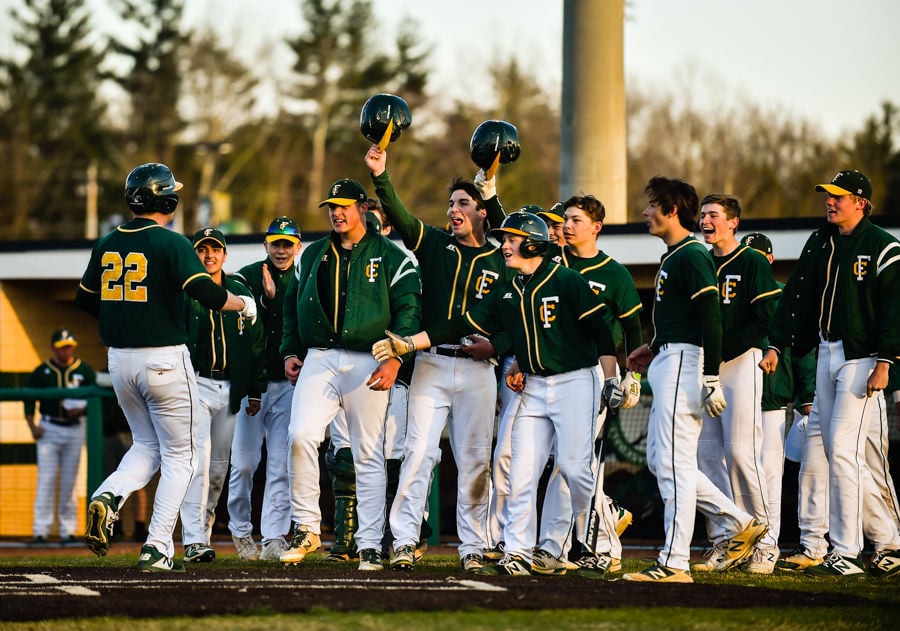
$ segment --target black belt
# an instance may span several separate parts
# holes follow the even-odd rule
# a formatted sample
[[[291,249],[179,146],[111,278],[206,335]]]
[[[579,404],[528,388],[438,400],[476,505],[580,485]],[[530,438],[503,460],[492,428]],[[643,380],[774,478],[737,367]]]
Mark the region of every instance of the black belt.
[[[842,340],[841,336],[833,333],[827,332],[821,332],[820,335],[822,341],[827,342],[837,342]]]
[[[65,427],[70,427],[75,426],[80,424],[80,419],[68,419],[60,417],[45,416],[42,417],[42,421],[48,422],[55,425]]]
[[[548,370],[532,370],[534,371],[525,372],[526,375],[531,375],[541,377],[548,377],[559,373]]]
[[[206,371],[200,370],[202,371],[198,371],[200,377],[208,378],[216,380],[229,380],[229,375],[228,371],[224,370],[212,370]]]
[[[468,354],[460,347],[447,347],[437,346],[430,349],[433,354],[449,357],[473,359],[472,355]]]

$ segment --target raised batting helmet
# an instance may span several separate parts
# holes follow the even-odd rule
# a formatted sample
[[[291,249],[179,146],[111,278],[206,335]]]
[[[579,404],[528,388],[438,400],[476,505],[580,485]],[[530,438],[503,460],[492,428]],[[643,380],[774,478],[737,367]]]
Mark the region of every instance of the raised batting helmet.
[[[486,170],[490,168],[499,154],[499,162],[504,164],[511,163],[517,160],[521,152],[517,130],[515,126],[507,122],[499,120],[486,120],[476,128],[470,141],[470,155],[473,162],[481,168]]]
[[[174,212],[178,204],[179,198],[175,191],[181,190],[182,184],[176,181],[171,171],[166,165],[158,163],[145,163],[132,170],[126,178],[125,191],[126,202],[134,214],[147,214],[157,212],[169,214]]]
[[[538,208],[537,206],[529,205],[520,210],[510,214],[504,220],[500,228],[491,230],[491,235],[499,240],[503,234],[512,234],[526,237],[520,247],[519,254],[524,258],[530,258],[542,255],[547,250],[550,241],[548,225],[538,216],[527,209]]]
[[[409,127],[412,120],[412,116],[406,101],[398,96],[384,93],[380,93],[370,97],[363,105],[360,116],[360,130],[367,139],[374,143],[381,143],[390,123],[392,123],[389,140],[394,141],[400,136],[401,132]]]

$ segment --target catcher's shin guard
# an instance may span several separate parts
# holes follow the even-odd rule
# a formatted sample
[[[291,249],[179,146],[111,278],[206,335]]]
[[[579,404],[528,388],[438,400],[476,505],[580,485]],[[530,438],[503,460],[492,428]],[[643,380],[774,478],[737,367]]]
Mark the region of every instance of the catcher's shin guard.
[[[393,537],[390,526],[390,515],[393,502],[395,498],[399,484],[401,461],[400,459],[387,459],[386,464],[387,480],[385,502],[385,512],[384,533],[382,541],[382,552],[386,557],[389,553],[393,544]]]
[[[335,542],[330,551],[330,555],[346,555],[348,559],[355,559],[357,555],[356,543],[354,538],[357,526],[355,470],[351,450],[347,448],[343,448],[336,451],[334,457],[334,467],[332,471],[332,487],[335,498],[335,511],[334,526]]]

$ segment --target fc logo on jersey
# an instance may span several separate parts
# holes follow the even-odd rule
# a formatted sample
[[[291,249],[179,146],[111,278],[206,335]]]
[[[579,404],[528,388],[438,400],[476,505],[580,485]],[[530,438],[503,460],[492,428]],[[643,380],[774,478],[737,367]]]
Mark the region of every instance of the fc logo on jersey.
[[[541,298],[541,305],[539,311],[539,317],[544,329],[551,328],[551,324],[556,318],[555,311],[559,302],[559,296],[550,296]]]
[[[376,258],[370,258],[369,262],[365,268],[365,274],[367,278],[369,283],[374,283],[378,277],[381,263],[383,257],[378,257]]]
[[[658,274],[656,282],[655,295],[655,300],[661,303],[664,292],[663,286],[667,277],[667,272],[664,270],[660,270]]]
[[[857,281],[862,281],[866,275],[868,270],[868,266],[871,260],[870,255],[858,255],[856,261],[853,266],[853,273]]]
[[[499,277],[499,273],[492,270],[483,269],[476,283],[476,298],[481,299],[491,291],[491,286]]]
[[[737,296],[736,288],[742,277],[736,274],[726,274],[724,282],[722,285],[720,290],[723,304],[731,304],[732,300]]]
[[[588,281],[590,287],[595,294],[595,295],[599,295],[606,290],[606,284],[594,281]]]

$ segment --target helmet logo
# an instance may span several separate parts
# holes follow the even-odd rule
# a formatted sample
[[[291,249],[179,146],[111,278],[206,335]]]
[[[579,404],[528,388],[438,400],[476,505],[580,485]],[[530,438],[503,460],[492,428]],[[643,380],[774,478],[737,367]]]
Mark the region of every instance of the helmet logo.
[[[280,231],[284,231],[285,228],[288,224],[288,222],[281,222],[279,225],[279,229]]]
[[[206,228],[203,233],[205,237],[209,237],[212,233],[212,229],[210,228]]]

